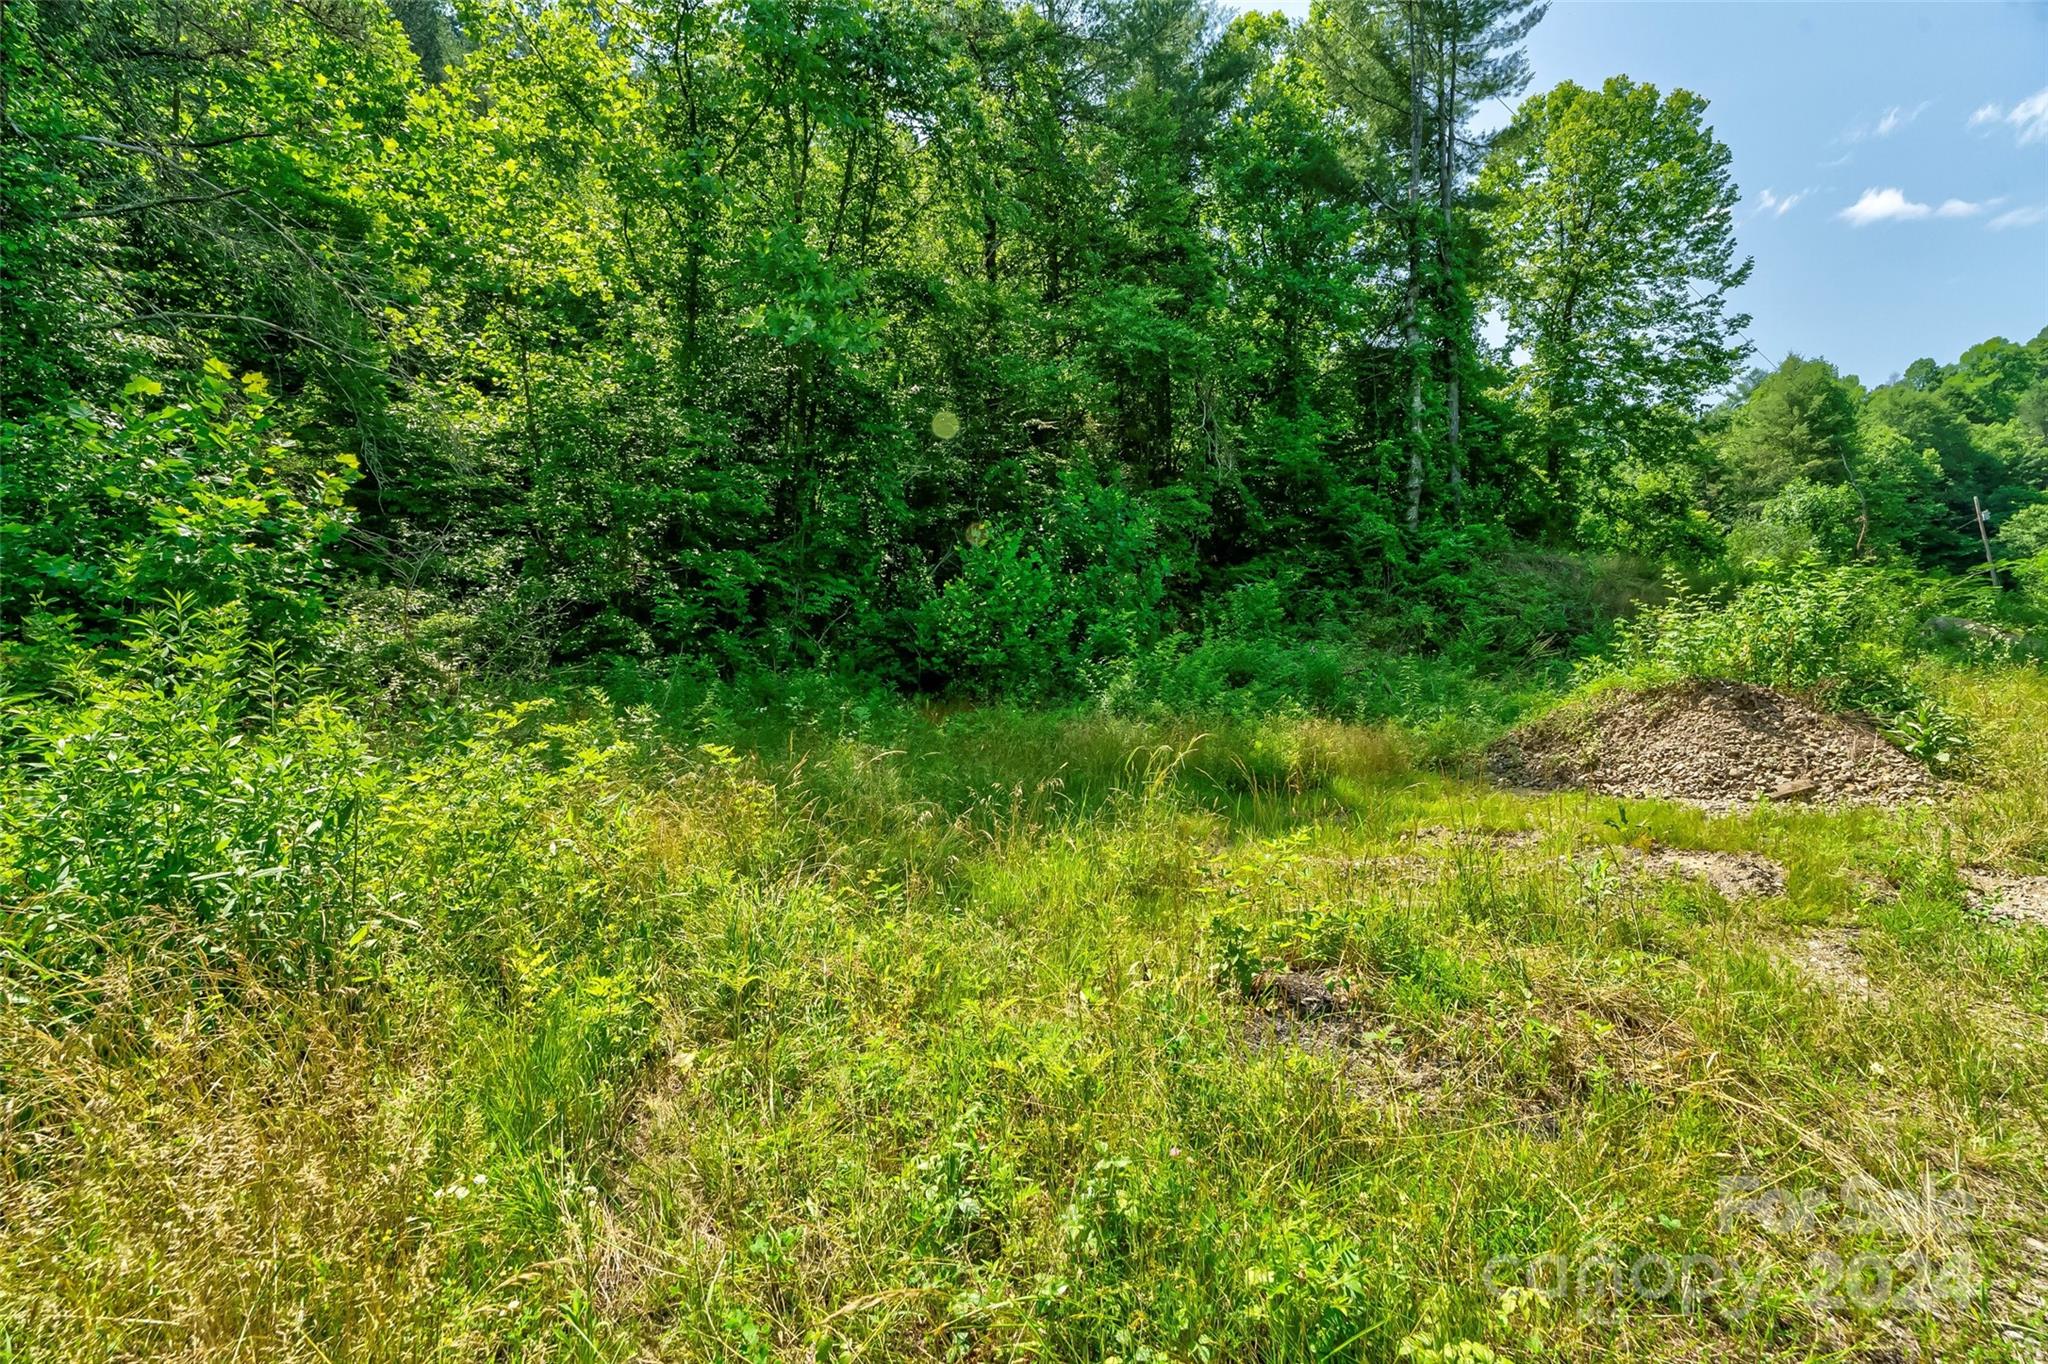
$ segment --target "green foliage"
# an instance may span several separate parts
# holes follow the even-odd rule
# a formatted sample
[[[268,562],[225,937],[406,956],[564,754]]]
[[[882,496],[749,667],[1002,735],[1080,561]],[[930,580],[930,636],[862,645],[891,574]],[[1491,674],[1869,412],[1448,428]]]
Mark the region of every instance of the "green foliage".
[[[1518,551],[1503,535],[1472,533],[1442,537],[1414,567],[1420,601],[1384,637],[1389,645],[1422,642],[1477,667],[1519,667],[1561,656],[1600,631],[1633,591],[1623,582],[1619,598],[1602,596],[1610,586],[1608,575],[1626,578],[1625,560],[1584,560],[1566,555]]]
[[[1906,645],[1921,617],[1906,578],[1866,568],[1824,569],[1802,561],[1739,587],[1723,600],[1674,585],[1671,600],[1618,625],[1612,649],[1583,669],[1587,679],[1624,679],[1644,686],[1696,677],[1743,681],[1800,693],[1826,705],[1869,715],[1900,745],[1938,768],[1962,760],[1965,746],[1961,725],[1912,671]]]
[[[1966,421],[1980,425],[1996,424],[2013,417],[2024,394],[2041,379],[2043,367],[2048,360],[2037,347],[2022,346],[1998,336],[1970,348],[1942,378],[1937,394]]]
[[[1714,561],[1725,549],[1726,530],[1705,510],[1709,456],[1697,439],[1676,441],[1656,459],[1627,458],[1617,463],[1597,499],[1588,501],[1579,511],[1580,542],[1588,548],[1650,560],[1688,565]]]
[[[259,373],[235,379],[224,364],[212,360],[196,378],[169,393],[156,379],[136,378],[113,414],[102,418],[79,406],[0,431],[7,453],[0,491],[8,516],[0,529],[0,619],[19,623],[32,611],[62,618],[89,640],[116,639],[133,612],[172,593],[196,608],[235,604],[245,610],[254,637],[302,644],[323,607],[326,553],[348,524],[343,497],[356,469],[353,457],[306,458],[273,427],[267,383]]]
[[[2048,551],[2048,501],[2023,508],[2006,518],[2000,528],[1995,542],[1998,549],[2012,559],[2028,559]]]
[[[1314,639],[1544,658],[1599,623],[1570,590],[1529,592],[1503,561],[1569,547],[1710,568],[1728,542],[1744,558],[1894,559],[1958,571],[1973,557],[1972,497],[1998,527],[2048,484],[2045,347],[1996,339],[1863,399],[1818,361],[1790,363],[1703,429],[1699,409],[1742,359],[1729,160],[1697,95],[1620,81],[1541,93],[1497,136],[1475,114],[1521,92],[1536,6],[1521,0],[1325,3],[1302,24],[1188,1],[1037,10],[918,1],[755,6],[615,0],[584,10],[503,3],[52,4],[26,0],[0,14],[8,125],[0,150],[0,441],[7,447],[0,618],[34,683],[53,670],[26,641],[118,638],[123,619],[164,592],[247,601],[257,637],[304,640],[339,565],[431,628],[441,657],[532,679],[557,662],[680,656],[728,677],[820,667],[973,698],[1097,695],[1150,659]],[[200,369],[203,355],[269,384],[238,395],[227,373],[120,394],[132,374]],[[388,645],[350,630],[350,673],[404,671]],[[1286,693],[1342,691],[1310,649]],[[1236,618],[1240,592],[1276,595],[1280,614],[1254,629]],[[1487,312],[1509,324],[1501,353],[1479,340]],[[401,685],[446,687],[440,664]]]
[[[1752,510],[1751,516],[1731,529],[1728,538],[1728,550],[1737,563],[1759,565],[1792,565],[1804,562],[1843,564],[1857,557],[1861,543],[1861,504],[1854,488],[1838,483],[1815,483],[1797,476]]]
[[[1762,376],[1722,418],[1715,440],[1719,511],[1731,523],[1729,545],[1737,561],[1789,563],[1804,554],[1836,564],[1859,560],[1890,561],[1961,572],[1984,556],[1975,518],[1980,505],[1991,526],[2038,503],[2048,485],[2048,444],[2018,416],[2015,394],[2031,374],[2048,374],[2048,346],[2019,347],[1999,339],[1980,345],[1954,366],[1917,361],[1905,378],[1866,394],[1824,362],[1791,356],[1772,374]]]
[[[1731,496],[1738,504],[1761,503],[1786,491],[1793,483],[1835,485],[1845,482],[1860,451],[1856,394],[1829,362],[1790,355],[1752,390],[1721,443],[1721,457]]]
[[[920,607],[916,620],[920,653],[927,668],[972,694],[1041,698],[1070,697],[1086,690],[1103,665],[1149,647],[1165,630],[1166,563],[1160,558],[1157,524],[1146,505],[1118,489],[1078,478],[1069,479],[1041,522],[1029,529],[992,530],[979,521],[967,528],[958,550],[959,572]]]
[[[246,962],[265,976],[292,982],[328,978],[349,950],[360,945],[359,821],[383,783],[368,742],[357,723],[330,698],[308,693],[299,672],[249,637],[239,603],[203,607],[183,598],[140,615],[127,650],[104,667],[74,667],[63,680],[72,703],[17,701],[10,717],[9,760],[0,779],[0,844],[9,854],[0,878],[12,905],[4,950],[50,971],[88,974],[107,953],[153,953],[203,969],[230,970]]]
[[[1205,625],[1239,585],[1282,584],[1290,629],[1341,614],[1412,623],[1428,641],[1552,633],[1470,608],[1493,589],[1455,581],[1478,547],[1536,504],[1508,382],[1476,338],[1492,280],[1471,181],[1490,140],[1472,129],[1475,108],[1522,88],[1521,43],[1541,7],[1490,0],[1426,5],[1405,33],[1375,6],[1332,7],[1306,29],[1256,15],[1227,24],[1201,0],[1048,12],[924,3],[753,8],[628,0],[587,11],[342,0],[317,20],[291,4],[240,10],[210,0],[175,16],[113,4],[10,7],[7,213],[48,269],[11,294],[36,320],[1,333],[30,386],[8,396],[35,463],[91,463],[90,441],[144,440],[126,411],[75,432],[52,395],[69,389],[107,409],[143,338],[277,377],[268,440],[299,450],[294,489],[342,449],[362,458],[347,565],[471,621],[464,653],[530,672],[557,660],[684,653],[730,673],[823,665],[971,695],[1074,696],[1098,687],[1106,663]],[[1687,493],[1639,449],[1628,528],[1589,543],[1635,552],[1704,541],[1673,514]],[[259,631],[301,588],[294,551],[278,547],[273,604],[251,603]],[[1659,190],[1712,197],[1710,155]],[[173,583],[141,581],[117,615]]]
[[[392,290],[362,249],[370,224],[352,193],[358,169],[403,122],[416,75],[403,31],[374,0],[333,0],[312,7],[280,0],[170,6],[111,0],[25,0],[0,13],[0,312],[0,423],[77,401],[99,404],[132,373],[196,368],[208,354],[274,374],[302,412],[360,432],[365,446],[387,435],[378,305]]]
[[[1733,378],[1748,348],[1739,338],[1748,318],[1729,312],[1730,295],[1748,278],[1751,263],[1736,256],[1731,214],[1739,194],[1729,174],[1731,154],[1705,123],[1706,101],[1686,90],[1668,93],[1616,76],[1596,91],[1567,82],[1525,103],[1480,178],[1510,345],[1530,355],[1513,380],[1530,422],[1531,459],[1546,488],[1552,521],[1598,491],[1624,463],[1657,465],[1685,441],[1703,400]]]
[[[1952,488],[1935,453],[1888,427],[1866,418],[1859,454],[1854,465],[1851,487],[1858,504],[1858,533],[1864,554],[1894,553],[1911,563],[1928,563],[1944,545],[1953,514],[1945,504]]]

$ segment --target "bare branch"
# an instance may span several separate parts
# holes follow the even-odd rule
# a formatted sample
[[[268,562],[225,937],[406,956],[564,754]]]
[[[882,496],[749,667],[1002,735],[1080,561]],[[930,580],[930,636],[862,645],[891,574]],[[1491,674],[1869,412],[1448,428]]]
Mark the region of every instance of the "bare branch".
[[[171,196],[155,200],[137,201],[100,208],[79,210],[58,215],[59,220],[70,221],[113,218],[176,205],[215,202],[236,197],[245,192],[242,188],[230,188],[211,193]]]

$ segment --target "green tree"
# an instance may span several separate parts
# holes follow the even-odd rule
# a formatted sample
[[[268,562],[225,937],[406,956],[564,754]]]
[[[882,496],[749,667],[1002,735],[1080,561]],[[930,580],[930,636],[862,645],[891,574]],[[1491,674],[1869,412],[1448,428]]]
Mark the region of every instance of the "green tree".
[[[1479,180],[1495,259],[1495,304],[1505,319],[1508,345],[1520,358],[1513,385],[1529,419],[1553,531],[1569,524],[1587,490],[1606,480],[1625,461],[1659,464],[1698,416],[1704,399],[1733,378],[1750,349],[1741,336],[1748,317],[1730,312],[1730,295],[1748,277],[1751,262],[1737,259],[1731,215],[1739,194],[1729,175],[1729,151],[1704,124],[1705,101],[1682,89],[1665,96],[1652,87],[1616,76],[1596,92],[1568,82],[1525,103]]]
[[[349,443],[372,457],[388,381],[380,333],[389,286],[365,257],[365,222],[346,199],[347,169],[380,156],[383,138],[398,128],[415,75],[404,34],[376,0],[335,0],[315,6],[272,0],[137,4],[121,0],[12,0],[0,12],[0,420],[82,393],[104,397],[135,369],[219,356],[238,368],[261,368],[305,411],[350,434]]]
[[[1857,394],[1829,362],[1792,354],[1752,390],[1722,439],[1720,452],[1726,497],[1739,508],[1765,501],[1796,479],[1818,484],[1837,484],[1852,481],[1852,464],[1859,450]]]
[[[1435,236],[1438,298],[1436,352],[1444,399],[1448,474],[1454,502],[1462,504],[1466,464],[1464,442],[1466,378],[1473,369],[1477,326],[1473,282],[1483,269],[1483,250],[1461,207],[1466,179],[1483,161],[1492,139],[1470,131],[1475,110],[1520,94],[1529,82],[1529,65],[1523,42],[1548,11],[1548,0],[1439,0],[1421,10],[1430,49],[1428,66],[1433,116],[1432,146],[1439,222]]]
[[[1995,454],[1988,428],[1976,427],[1961,417],[1949,403],[1956,391],[1947,380],[1930,391],[1891,384],[1871,394],[1864,407],[1864,430],[1893,434],[1900,446],[1922,456],[1933,470],[1933,495],[1922,509],[1926,521],[1909,538],[1936,562],[1967,563],[1981,555],[1972,497],[1992,503],[2002,512],[2009,501],[1993,497],[2007,482],[2004,462]]]
[[[1405,387],[1403,522],[1411,533],[1418,527],[1434,439],[1427,420],[1431,364],[1425,310],[1430,297],[1425,273],[1435,260],[1429,243],[1434,220],[1424,190],[1435,177],[1430,153],[1425,0],[1319,0],[1310,20],[1311,47],[1324,80],[1361,133],[1361,183],[1397,226],[1403,258],[1397,339]]]
[[[1938,393],[1953,409],[1972,423],[1987,425],[2003,422],[2013,415],[2023,394],[2042,374],[2041,361],[2029,349],[1998,336],[1970,348],[1943,377]]]

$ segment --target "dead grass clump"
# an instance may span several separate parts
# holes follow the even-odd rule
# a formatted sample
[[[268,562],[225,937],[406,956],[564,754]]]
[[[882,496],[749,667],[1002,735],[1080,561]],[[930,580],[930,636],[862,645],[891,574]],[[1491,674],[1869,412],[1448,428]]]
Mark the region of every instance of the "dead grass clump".
[[[426,1187],[427,1131],[376,1096],[373,1040],[313,1002],[267,996],[253,1011],[168,995],[124,1004],[132,1013],[116,1037],[96,1038],[89,1027],[38,1028],[19,1019],[0,1024],[0,1074],[7,1075],[6,1160],[0,1160],[0,1333],[29,1358],[318,1359],[322,1341],[351,1340],[368,1356],[402,1356],[432,1340],[443,1294],[432,1234],[416,1215]]]
[[[1546,981],[1534,1011],[1553,1037],[1549,1058],[1550,1081],[1531,1096],[1554,1108],[1582,1099],[1596,1084],[1634,1086],[1652,1093],[1670,1089],[1684,1078],[1689,1059],[1700,1051],[1699,1042],[1685,1025],[1640,992],[1625,988],[1587,988],[1572,981]]]

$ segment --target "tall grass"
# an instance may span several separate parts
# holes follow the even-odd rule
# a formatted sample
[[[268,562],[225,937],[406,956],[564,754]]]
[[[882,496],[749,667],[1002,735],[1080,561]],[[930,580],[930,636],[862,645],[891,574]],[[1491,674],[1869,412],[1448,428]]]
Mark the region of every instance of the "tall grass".
[[[0,792],[0,986],[0,1359],[1282,1360],[1840,1358],[1914,1339],[1933,1358],[2008,1358],[2040,1335],[2038,1242],[2048,1235],[2048,934],[1973,917],[1955,870],[1980,859],[2040,872],[2048,684],[2019,669],[1944,675],[1942,697],[1984,734],[1985,790],[1934,812],[1779,810],[1713,817],[1678,806],[1508,795],[1417,764],[1430,742],[1392,724],[891,708],[791,727],[566,699],[452,704],[429,723],[374,730],[308,693],[257,708],[171,673],[18,709]],[[1650,1252],[1740,1268],[1744,1295],[1528,1295],[1530,1265],[1638,1262]],[[1814,1292],[1816,1255],[1968,1270],[1937,1311],[1868,1309]],[[1786,896],[1730,903],[1700,883],[1640,874],[1628,850],[1648,845],[1761,851],[1789,869]],[[1863,1186],[1969,1200],[1966,1220],[1854,1220],[1839,1194]],[[1724,1216],[1724,1179],[1838,1200],[1788,1226]],[[1338,1019],[1294,1019],[1263,984],[1283,970],[1311,971],[1344,1001]],[[1821,972],[1815,942],[1848,962],[1847,976]]]

